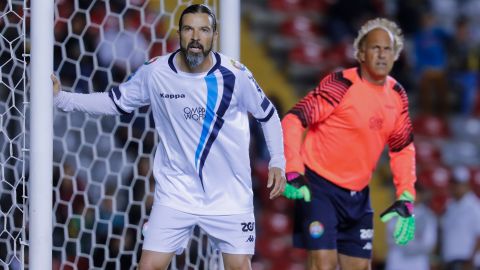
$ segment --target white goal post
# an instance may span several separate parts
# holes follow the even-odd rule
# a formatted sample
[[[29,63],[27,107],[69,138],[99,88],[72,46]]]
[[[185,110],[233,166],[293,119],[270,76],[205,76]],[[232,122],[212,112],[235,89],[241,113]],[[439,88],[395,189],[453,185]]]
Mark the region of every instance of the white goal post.
[[[165,55],[174,44],[178,19],[183,8],[193,3],[205,3],[215,10],[219,20],[220,51],[235,58],[240,58],[240,0],[124,0],[118,1],[50,0],[4,0],[0,5],[0,71],[2,75],[0,99],[0,198],[1,205],[0,220],[0,269],[135,269],[139,258],[142,240],[141,229],[148,216],[152,200],[153,183],[151,165],[157,138],[149,117],[150,109],[142,108],[129,117],[98,117],[76,113],[63,113],[53,108],[50,76],[52,72],[59,76],[66,91],[77,92],[91,90],[104,91],[126,79],[138,66],[138,59],[148,60],[153,52]],[[171,269],[220,269],[219,256],[210,246],[202,232],[197,229],[187,251],[172,262]],[[126,55],[117,45],[129,39],[134,43]],[[9,40],[1,27],[18,30],[18,37]],[[19,72],[24,75],[19,83],[8,78]],[[23,46],[23,53],[18,53],[18,46]],[[13,59],[5,60],[10,53]],[[17,126],[22,126],[17,135]],[[17,71],[17,66],[24,71]]]

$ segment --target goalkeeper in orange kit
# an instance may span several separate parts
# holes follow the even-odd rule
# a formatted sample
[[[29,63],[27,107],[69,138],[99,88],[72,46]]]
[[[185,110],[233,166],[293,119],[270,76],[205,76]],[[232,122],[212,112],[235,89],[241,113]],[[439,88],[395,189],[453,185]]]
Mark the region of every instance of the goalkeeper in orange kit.
[[[287,198],[300,199],[304,193],[312,197],[295,202],[294,247],[308,249],[308,269],[358,269],[370,269],[370,261],[372,254],[373,226],[373,211],[370,204],[369,182],[383,149],[388,145],[391,167],[398,200],[381,215],[382,222],[397,217],[397,226],[393,236],[397,244],[404,245],[413,239],[415,226],[413,211],[415,172],[415,149],[413,143],[412,127],[409,115],[407,94],[401,85],[389,74],[403,47],[403,36],[396,24],[386,19],[377,18],[369,21],[362,26],[354,43],[355,56],[360,66],[326,75],[318,86],[292,108],[282,121],[284,139],[288,185],[284,193]]]

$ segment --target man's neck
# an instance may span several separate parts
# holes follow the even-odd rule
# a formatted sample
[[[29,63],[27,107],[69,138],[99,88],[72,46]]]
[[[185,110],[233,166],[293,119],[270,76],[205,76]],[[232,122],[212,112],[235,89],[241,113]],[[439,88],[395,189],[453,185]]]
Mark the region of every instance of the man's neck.
[[[200,73],[207,72],[212,67],[213,63],[212,61],[213,61],[211,56],[212,52],[209,53],[204,59],[204,61],[197,66],[195,67],[190,67],[186,62],[185,55],[181,52],[177,54],[176,62],[179,69],[184,72],[189,73]]]
[[[379,85],[381,86],[385,84],[386,80],[387,77],[385,76],[378,77],[372,76],[371,75],[365,68],[360,67],[360,73],[362,78],[372,84]]]

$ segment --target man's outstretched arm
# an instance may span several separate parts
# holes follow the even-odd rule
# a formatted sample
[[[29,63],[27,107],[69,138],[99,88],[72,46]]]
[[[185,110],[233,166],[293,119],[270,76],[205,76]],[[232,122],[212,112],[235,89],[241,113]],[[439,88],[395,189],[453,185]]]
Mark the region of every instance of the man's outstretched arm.
[[[108,92],[85,94],[73,93],[61,91],[61,86],[60,82],[55,75],[51,74],[51,78],[53,85],[54,103],[56,107],[64,111],[78,111],[87,113],[91,114],[102,115],[117,115],[121,114],[117,108],[113,100],[109,96]]]

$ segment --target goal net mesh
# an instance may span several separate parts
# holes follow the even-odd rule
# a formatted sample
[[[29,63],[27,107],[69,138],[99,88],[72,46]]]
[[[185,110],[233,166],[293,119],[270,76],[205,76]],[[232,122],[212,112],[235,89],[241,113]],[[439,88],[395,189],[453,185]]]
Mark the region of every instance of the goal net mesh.
[[[116,117],[110,116],[99,117],[81,113],[64,113],[55,109],[54,115],[53,184],[53,269],[136,269],[140,257],[143,238],[142,227],[148,218],[153,200],[154,182],[151,168],[157,140],[150,109],[146,106],[127,116]],[[54,43],[54,72],[61,79],[63,90],[80,93],[91,91],[106,91],[122,82],[148,59],[173,51],[178,47],[177,25],[181,10],[193,3],[204,3],[217,10],[217,2],[213,0],[196,1],[168,0],[126,0],[104,1],[76,0],[56,0],[55,4]],[[0,64],[2,78],[0,90],[0,265],[5,269],[20,269],[28,266],[28,250],[27,192],[28,176],[28,132],[25,128],[28,124],[28,81],[25,49],[29,43],[23,27],[29,23],[28,13],[24,14],[25,1],[0,1],[0,41],[1,45]],[[184,254],[175,257],[171,265],[171,269],[221,269],[219,254],[213,250],[202,231],[197,228]]]
[[[25,182],[26,162],[26,132],[25,128],[26,102],[26,96],[25,91],[26,87],[25,74],[26,67],[25,54],[25,23],[23,11],[23,1],[12,1],[0,1],[0,71],[1,75],[0,88],[0,265],[1,269],[18,269],[22,264],[25,239],[25,219],[27,213],[25,192],[26,188]]]

